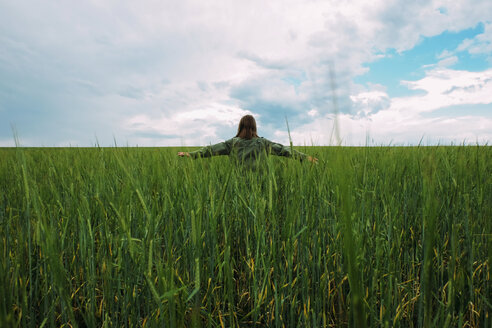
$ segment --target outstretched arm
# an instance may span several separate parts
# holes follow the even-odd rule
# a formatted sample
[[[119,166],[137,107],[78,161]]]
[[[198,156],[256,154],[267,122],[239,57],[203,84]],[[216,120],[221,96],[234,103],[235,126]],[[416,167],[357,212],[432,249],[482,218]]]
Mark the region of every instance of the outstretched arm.
[[[313,163],[317,163],[318,159],[309,155],[303,153],[293,149],[291,149],[291,147],[284,146],[278,143],[271,142],[270,147],[271,153],[280,156],[299,158],[301,161],[306,160],[307,160]]]
[[[190,152],[178,152],[178,156],[183,157],[189,157],[193,158],[204,157],[209,157],[219,155],[229,155],[230,152],[232,147],[231,144],[230,140],[227,140],[227,141],[212,145],[204,147],[196,151]]]

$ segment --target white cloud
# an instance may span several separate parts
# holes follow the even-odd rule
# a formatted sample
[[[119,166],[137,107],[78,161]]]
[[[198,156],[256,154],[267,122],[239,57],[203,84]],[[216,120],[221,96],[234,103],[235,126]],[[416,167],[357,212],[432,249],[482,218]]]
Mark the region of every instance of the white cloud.
[[[423,145],[442,144],[460,144],[464,143],[471,144],[489,144],[492,139],[492,119],[488,117],[467,116],[427,118],[418,116],[402,117],[399,112],[382,111],[373,115],[360,118],[347,114],[340,114],[337,118],[341,141],[342,145],[380,145],[385,146],[390,145],[418,145],[421,140]],[[299,127],[290,133],[295,145],[337,145],[338,141],[334,132],[334,118],[332,114]],[[279,129],[275,134],[278,141],[287,144],[288,140],[287,132]]]
[[[364,114],[360,122],[369,124],[380,113],[382,118],[389,109],[401,111],[428,111],[438,108],[439,103],[483,103],[489,100],[490,82],[478,82],[464,72],[448,71],[444,68],[457,63],[453,53],[447,54],[426,79],[408,84],[411,88],[428,91],[428,98],[390,99],[382,90],[355,85],[352,78],[368,70],[362,65],[384,55],[388,49],[403,51],[413,48],[423,36],[435,36],[447,30],[459,31],[491,18],[492,1],[372,1],[315,1],[293,0],[232,2],[212,1],[148,1],[144,3],[128,1],[41,3],[20,0],[0,3],[0,109],[0,138],[7,138],[5,124],[14,123],[36,144],[52,145],[77,140],[80,145],[90,143],[94,135],[111,145],[114,136],[128,140],[129,144],[197,144],[217,141],[226,135],[236,119],[249,111],[261,116],[259,123],[271,134],[284,126],[283,114],[287,115],[294,130],[332,112],[332,93],[338,96],[341,117],[354,111]],[[490,51],[490,23],[483,34],[462,47],[471,52]],[[459,74],[463,83],[437,74]],[[335,73],[336,85],[330,80],[331,67]],[[431,85],[437,81],[446,90],[436,89]],[[198,125],[199,120],[216,122]]]
[[[308,115],[312,117],[315,117],[319,115],[319,113],[317,109],[314,108],[312,109],[309,111],[308,110]]]
[[[0,147],[13,147],[15,146],[15,142],[13,138],[11,139],[0,139]]]
[[[416,96],[397,98],[392,100],[392,108],[399,111],[407,111],[415,114],[432,111],[437,109],[454,105],[473,104],[487,104],[492,103],[492,68],[483,72],[473,72],[453,70],[444,68],[437,68],[427,72],[427,76],[422,79],[417,81],[406,81],[405,84],[412,90],[422,90],[426,94],[422,96]]]
[[[441,111],[449,107],[460,105],[483,104],[492,104],[492,69],[482,72],[471,72],[437,68],[428,71],[426,77],[419,80],[405,83],[410,89],[423,91],[424,93],[408,97],[400,97],[390,98],[384,91],[378,90],[359,93],[351,97],[354,104],[355,114],[339,114],[337,120],[341,139],[345,144],[364,145],[368,143],[378,145],[398,144],[403,145],[417,145],[422,138],[424,144],[474,143],[478,142],[482,144],[489,143],[492,138],[492,117],[481,115],[468,115],[464,113],[450,117]],[[317,144],[337,144],[336,140],[333,136],[333,132],[335,119],[333,115],[327,115],[312,122],[299,127],[291,132],[296,144],[311,144],[311,140],[316,136]],[[426,114],[441,108],[440,116],[434,114],[431,118]],[[375,107],[380,107],[382,101],[387,107],[377,111],[371,111]],[[285,136],[279,133],[283,137],[283,142],[286,142]]]
[[[360,115],[368,115],[384,109],[388,108],[390,100],[386,92],[376,90],[374,91],[363,92],[350,97],[353,103],[354,112]]]
[[[449,56],[451,57],[447,57],[441,60],[437,63],[437,66],[442,67],[447,67],[452,66],[458,62],[458,57],[456,56]]]
[[[226,106],[219,104],[208,104],[209,107],[187,111],[177,112],[168,116],[158,116],[154,117],[144,114],[134,116],[124,122],[125,128],[133,133],[142,143],[156,145],[160,143],[169,144],[194,146],[206,143],[210,143],[215,142],[219,139],[224,137],[224,132],[231,134],[235,133],[236,126],[242,116],[253,113],[236,107]]]

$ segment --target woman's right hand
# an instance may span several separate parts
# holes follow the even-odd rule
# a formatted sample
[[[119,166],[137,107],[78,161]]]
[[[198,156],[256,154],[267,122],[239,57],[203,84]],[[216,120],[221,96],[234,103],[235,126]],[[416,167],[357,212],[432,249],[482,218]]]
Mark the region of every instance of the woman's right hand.
[[[314,157],[308,155],[307,160],[311,162],[312,163],[313,163],[317,164],[318,162],[318,158]]]
[[[190,154],[187,152],[178,152],[178,153],[177,155],[181,157],[186,157],[184,156],[189,157],[190,157]]]

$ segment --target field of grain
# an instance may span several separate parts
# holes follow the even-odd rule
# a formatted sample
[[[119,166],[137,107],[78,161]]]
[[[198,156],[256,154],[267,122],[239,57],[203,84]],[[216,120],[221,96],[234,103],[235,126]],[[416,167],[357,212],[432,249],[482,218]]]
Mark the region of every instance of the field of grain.
[[[237,165],[226,157],[193,160],[176,156],[177,148],[0,148],[0,326],[43,327],[302,327],[492,327],[492,321],[492,148],[485,146],[457,146],[453,147],[303,147],[299,149],[320,158],[318,165],[284,158],[270,157],[253,171]]]

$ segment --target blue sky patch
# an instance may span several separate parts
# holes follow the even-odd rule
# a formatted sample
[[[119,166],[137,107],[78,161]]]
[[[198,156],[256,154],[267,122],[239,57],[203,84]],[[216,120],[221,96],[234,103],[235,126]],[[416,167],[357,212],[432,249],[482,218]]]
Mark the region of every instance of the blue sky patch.
[[[366,74],[356,77],[354,82],[360,84],[367,85],[368,83],[385,85],[387,92],[390,97],[400,97],[404,96],[415,95],[415,91],[409,90],[405,85],[401,85],[401,81],[413,81],[425,77],[426,71],[441,60],[439,57],[445,50],[452,52],[466,39],[472,39],[479,34],[484,33],[484,25],[481,23],[472,28],[457,32],[452,32],[446,31],[438,36],[423,38],[413,49],[400,53],[391,48],[385,55],[385,57],[365,65],[369,70]],[[459,61],[451,66],[453,69],[475,71],[480,71],[489,67],[486,55],[471,55],[467,52],[460,52],[456,54]]]

